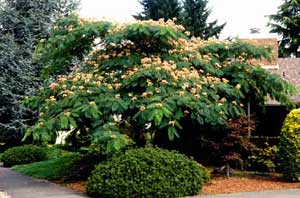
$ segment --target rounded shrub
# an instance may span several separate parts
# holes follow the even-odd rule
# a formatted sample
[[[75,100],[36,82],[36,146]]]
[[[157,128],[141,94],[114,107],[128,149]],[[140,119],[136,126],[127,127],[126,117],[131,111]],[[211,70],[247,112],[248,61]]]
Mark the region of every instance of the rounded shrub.
[[[125,153],[114,157],[98,165],[89,179],[87,185],[87,190],[89,195],[95,197],[108,197],[131,198],[172,198],[188,196],[197,194],[200,190],[205,182],[209,180],[209,173],[203,166],[183,155],[176,152],[157,148],[140,148],[126,151]]]
[[[24,146],[20,146],[11,148],[5,151],[2,156],[1,159],[5,167],[10,167],[16,165],[27,164],[35,162],[42,161],[47,159],[47,154],[43,148],[37,146],[31,145],[26,145]]]
[[[300,181],[300,109],[295,109],[290,112],[287,116],[285,120],[281,131],[279,145],[279,156],[280,170],[282,171],[283,175],[284,178],[291,181]]]

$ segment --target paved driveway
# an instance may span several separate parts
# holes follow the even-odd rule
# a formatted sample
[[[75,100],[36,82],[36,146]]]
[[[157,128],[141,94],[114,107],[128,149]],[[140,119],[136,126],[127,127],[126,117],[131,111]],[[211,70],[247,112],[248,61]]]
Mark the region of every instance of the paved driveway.
[[[10,169],[0,167],[0,198],[5,198],[5,194],[3,192],[7,193],[11,198],[87,198],[85,195],[72,191],[46,181],[33,179],[27,176],[25,176],[10,170]]]

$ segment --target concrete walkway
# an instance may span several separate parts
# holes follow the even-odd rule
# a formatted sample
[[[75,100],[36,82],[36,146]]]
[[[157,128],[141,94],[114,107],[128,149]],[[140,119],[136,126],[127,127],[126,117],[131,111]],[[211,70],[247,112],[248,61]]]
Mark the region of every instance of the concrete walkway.
[[[71,198],[86,198],[88,197],[81,194],[64,188],[46,181],[42,180],[36,180],[26,176],[20,174],[10,170],[10,169],[0,167],[0,192],[5,192],[9,197],[14,198]],[[0,193],[0,198],[2,198],[3,194],[4,193]]]

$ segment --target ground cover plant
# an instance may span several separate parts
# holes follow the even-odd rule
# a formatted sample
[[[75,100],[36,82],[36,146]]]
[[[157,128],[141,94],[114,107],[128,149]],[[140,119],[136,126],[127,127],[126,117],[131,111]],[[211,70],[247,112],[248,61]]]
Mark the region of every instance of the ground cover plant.
[[[68,178],[72,174],[71,171],[73,167],[75,161],[80,159],[81,156],[78,154],[71,154],[57,158],[52,159],[34,163],[22,165],[13,166],[12,169],[20,173],[28,175],[34,178],[41,179],[51,180]]]
[[[96,165],[105,160],[106,156],[98,154],[83,154],[72,152],[66,151],[60,148],[54,147],[42,147],[43,151],[44,149],[48,157],[44,161],[29,163],[31,164],[26,164],[14,166],[11,168],[16,171],[33,177],[39,179],[45,179],[53,181],[54,180],[67,181],[71,181],[86,180],[90,176]]]
[[[252,65],[250,60],[264,57],[268,58],[269,47],[256,47],[238,40],[228,41],[210,40],[206,41],[196,38],[188,38],[185,34],[183,27],[176,25],[171,21],[139,21],[127,24],[116,24],[104,21],[87,21],[79,19],[76,15],[58,22],[51,34],[49,39],[40,43],[36,54],[44,64],[44,77],[54,74],[64,74],[37,95],[28,99],[25,103],[39,111],[40,116],[38,122],[28,130],[25,137],[32,136],[35,141],[54,142],[58,131],[67,131],[69,135],[69,141],[74,146],[102,145],[102,149],[111,152],[134,142],[140,145],[151,143],[157,134],[166,134],[170,141],[180,137],[185,131],[182,124],[184,120],[196,126],[211,125],[224,125],[229,118],[234,118],[244,114],[244,104],[248,102],[257,105],[263,105],[266,95],[284,104],[290,104],[288,95],[294,91],[293,87],[276,75],[271,74],[258,66]],[[74,66],[74,58],[78,64]]]

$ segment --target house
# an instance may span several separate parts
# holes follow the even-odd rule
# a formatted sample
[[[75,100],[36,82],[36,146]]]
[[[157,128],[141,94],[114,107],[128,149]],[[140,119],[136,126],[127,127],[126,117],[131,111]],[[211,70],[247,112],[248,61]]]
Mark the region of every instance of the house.
[[[264,113],[259,120],[260,120],[260,124],[256,132],[269,136],[276,136],[280,133],[284,120],[286,116],[289,112],[287,108],[276,101],[270,100],[266,104],[266,108]],[[299,90],[300,86],[300,58],[278,58],[278,68],[269,68],[268,70],[273,73],[277,74],[292,84]],[[299,104],[300,102],[300,95],[299,93],[291,97],[292,101]]]
[[[278,58],[278,43],[276,38],[261,38],[257,39],[241,39],[252,44],[263,46],[272,46],[273,50],[271,54],[272,59],[271,61],[265,60],[261,60],[253,63],[260,65],[264,68],[272,73],[277,74],[288,81],[292,84],[298,89],[300,88],[300,58]],[[276,101],[272,100],[268,100],[266,103],[264,112],[258,113],[257,112],[258,124],[257,128],[252,135],[267,136],[278,136],[280,132],[284,120],[289,111],[288,112],[287,108]],[[300,95],[299,93],[291,97],[292,101],[296,103],[300,103]]]

